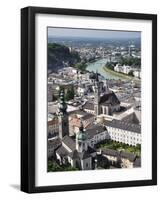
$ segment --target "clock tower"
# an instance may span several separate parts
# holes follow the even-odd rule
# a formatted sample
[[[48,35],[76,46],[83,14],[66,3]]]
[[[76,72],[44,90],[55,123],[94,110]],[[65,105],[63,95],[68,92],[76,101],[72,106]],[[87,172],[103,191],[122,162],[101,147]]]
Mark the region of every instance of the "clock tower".
[[[59,127],[59,137],[62,139],[65,135],[69,135],[69,123],[68,119],[67,106],[65,100],[64,94],[64,90],[61,90],[60,94],[59,109],[58,115]]]
[[[87,142],[87,135],[85,131],[84,130],[83,126],[82,119],[80,119],[80,126],[78,134],[77,132],[76,141],[76,148],[78,152],[80,152],[87,151],[88,147]]]
[[[98,72],[96,72],[95,87],[95,91],[94,104],[94,108],[95,114],[97,117],[100,113],[100,104],[99,106],[100,98],[100,86],[99,81]]]

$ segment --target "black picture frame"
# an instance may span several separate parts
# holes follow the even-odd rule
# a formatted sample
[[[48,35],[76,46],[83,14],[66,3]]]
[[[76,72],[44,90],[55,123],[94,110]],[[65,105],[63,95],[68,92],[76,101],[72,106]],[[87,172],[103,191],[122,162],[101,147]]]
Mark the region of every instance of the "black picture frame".
[[[138,186],[157,185],[157,15],[151,14],[128,13],[118,12],[101,11],[91,10],[84,10],[66,9],[56,8],[34,7],[27,7],[21,9],[21,190],[28,193],[49,192],[75,190],[95,189],[108,188],[125,187]],[[148,20],[152,20],[152,179],[148,180],[129,181],[100,183],[79,184],[73,185],[48,186],[36,187],[35,184],[35,119],[35,90],[36,92],[35,83],[35,36],[35,14],[54,14],[65,15],[95,17],[101,17],[129,19]]]

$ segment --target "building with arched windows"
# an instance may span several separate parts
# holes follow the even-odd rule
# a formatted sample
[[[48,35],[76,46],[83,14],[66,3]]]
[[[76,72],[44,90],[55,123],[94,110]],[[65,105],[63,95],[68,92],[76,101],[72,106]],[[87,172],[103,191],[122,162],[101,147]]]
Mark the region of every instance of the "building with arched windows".
[[[77,134],[75,141],[70,137],[68,135],[64,136],[62,140],[62,144],[56,151],[56,155],[58,162],[59,160],[60,165],[65,165],[69,163],[71,166],[82,170],[89,170],[93,169],[94,165],[93,161],[96,156],[96,151],[89,146],[88,143],[88,138],[86,132],[85,132],[83,127],[83,123],[81,123],[81,125]]]
[[[101,114],[108,115],[112,115],[114,111],[115,112],[116,112],[120,110],[120,102],[118,98],[117,97],[114,92],[110,91],[108,87],[108,83],[107,81],[106,88],[106,89],[104,93],[101,93],[102,89],[100,85],[99,76],[97,72],[96,75],[94,77],[94,101],[88,101],[83,105],[83,109],[87,112],[94,114],[97,116]]]

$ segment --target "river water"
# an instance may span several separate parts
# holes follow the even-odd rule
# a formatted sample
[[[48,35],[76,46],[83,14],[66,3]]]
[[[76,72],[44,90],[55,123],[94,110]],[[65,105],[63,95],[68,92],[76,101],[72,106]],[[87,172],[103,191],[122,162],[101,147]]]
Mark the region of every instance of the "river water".
[[[94,72],[98,71],[98,73],[99,73],[103,76],[105,77],[103,78],[109,79],[113,79],[117,80],[121,78],[116,75],[112,74],[111,73],[104,70],[103,68],[107,62],[108,60],[107,58],[103,58],[101,59],[100,59],[94,62],[88,64],[86,69],[91,72],[93,71]]]

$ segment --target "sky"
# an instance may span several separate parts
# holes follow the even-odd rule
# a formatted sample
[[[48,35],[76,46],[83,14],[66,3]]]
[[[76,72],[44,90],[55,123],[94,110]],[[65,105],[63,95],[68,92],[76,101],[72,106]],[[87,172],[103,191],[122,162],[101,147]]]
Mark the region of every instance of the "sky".
[[[102,30],[97,30],[81,29],[63,28],[58,28],[48,27],[48,37],[79,37],[102,38],[140,38],[141,36],[141,32],[122,31]]]

